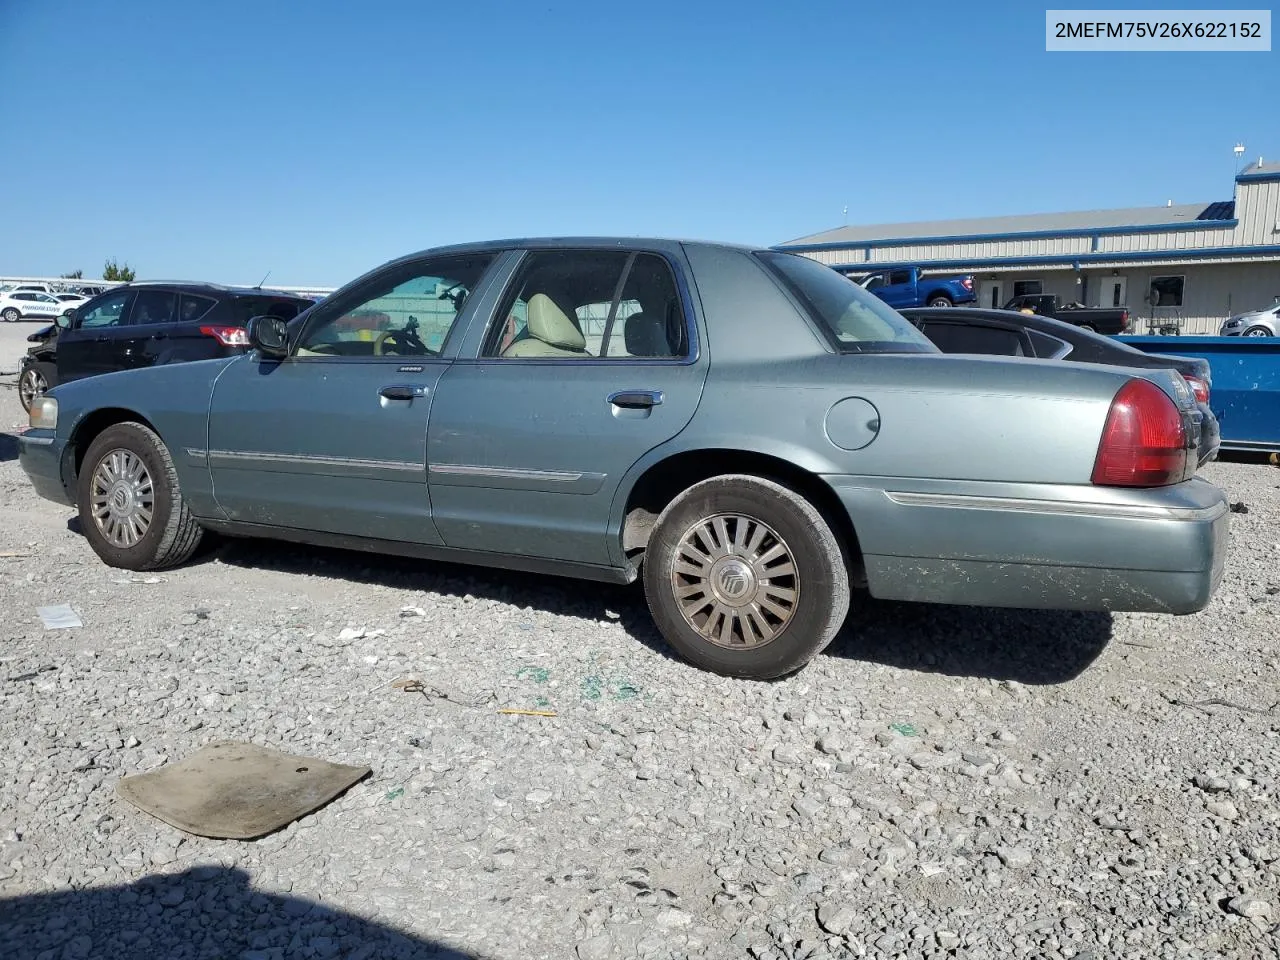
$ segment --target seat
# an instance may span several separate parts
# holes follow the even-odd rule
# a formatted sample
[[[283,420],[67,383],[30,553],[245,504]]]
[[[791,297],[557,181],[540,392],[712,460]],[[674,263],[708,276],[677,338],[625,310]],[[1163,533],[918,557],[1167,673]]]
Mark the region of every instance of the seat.
[[[532,296],[527,303],[527,337],[514,342],[501,353],[503,358],[578,357],[583,358],[592,356],[585,349],[585,337],[576,324],[547,295],[539,293]]]
[[[656,315],[639,312],[627,317],[624,326],[624,343],[628,354],[634,357],[671,357],[673,353],[667,337],[666,326],[662,318]]]

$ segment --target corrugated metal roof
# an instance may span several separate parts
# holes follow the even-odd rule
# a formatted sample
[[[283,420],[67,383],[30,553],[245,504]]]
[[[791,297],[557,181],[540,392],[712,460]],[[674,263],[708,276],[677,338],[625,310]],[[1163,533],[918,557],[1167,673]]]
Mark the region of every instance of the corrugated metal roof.
[[[1260,165],[1255,163],[1246,167],[1239,171],[1236,177],[1265,176],[1272,176],[1280,174],[1280,161],[1274,161],[1269,163],[1264,163]]]
[[[1145,227],[1220,218],[1209,215],[1211,208],[1222,209],[1222,202],[1118,209],[1018,215],[1013,216],[840,227],[790,241],[782,245],[820,243],[847,243],[851,245],[874,241],[1032,232],[1075,231],[1099,228]]]

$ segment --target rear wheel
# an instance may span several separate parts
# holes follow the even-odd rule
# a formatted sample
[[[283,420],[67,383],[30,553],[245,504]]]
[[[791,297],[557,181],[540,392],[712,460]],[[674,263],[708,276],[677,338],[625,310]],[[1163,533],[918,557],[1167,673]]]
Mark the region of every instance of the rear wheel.
[[[166,446],[156,433],[140,423],[124,422],[107,428],[94,439],[85,455],[79,476],[79,516],[84,535],[97,555],[108,565],[133,570],[152,570],[178,565],[190,558],[200,542],[203,530],[191,515],[180,492],[176,470]]]
[[[776,482],[748,475],[727,475],[696,484],[674,500],[657,519],[644,559],[644,586],[650,610],[661,633],[682,656],[697,666],[720,674],[765,680],[783,676],[804,666],[830,643],[845,619],[849,605],[849,581],[844,555],[838,540],[819,511],[802,496]]]
[[[1096,328],[1093,324],[1087,323],[1083,323],[1079,325],[1080,329],[1085,330],[1091,332],[1096,332]]]
[[[953,306],[951,299],[945,296],[938,295],[933,297],[929,300],[927,305],[930,307],[941,308],[948,308]]]
[[[24,410],[29,412],[35,399],[43,395],[48,389],[47,381],[41,372],[34,367],[30,367],[21,374],[18,383],[19,397]]]
[[[1250,327],[1245,330],[1242,335],[1248,337],[1263,337],[1272,336],[1271,332],[1268,328],[1259,325]]]
[[[11,307],[5,309],[0,315],[5,322],[15,322],[20,319],[21,313],[15,308]]]

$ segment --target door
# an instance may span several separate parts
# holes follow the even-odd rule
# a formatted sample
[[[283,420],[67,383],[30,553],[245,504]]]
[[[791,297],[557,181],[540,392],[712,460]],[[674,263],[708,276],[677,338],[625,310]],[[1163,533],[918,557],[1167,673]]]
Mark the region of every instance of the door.
[[[466,354],[475,361],[459,360],[441,380],[432,414],[428,444],[429,478],[434,516],[443,541],[451,547],[603,565],[615,564],[606,535],[610,510],[622,477],[645,453],[679,433],[694,415],[706,375],[706,357],[699,353],[688,287],[679,280],[686,268],[678,248],[665,254],[616,250],[543,250],[527,253],[487,325],[468,335]]]
[[[131,310],[129,320],[118,343],[118,357],[119,369],[134,369],[154,365],[158,356],[175,331],[178,296],[175,292],[157,288],[153,289],[140,288],[137,292]]]
[[[992,309],[999,309],[1003,306],[1002,291],[1002,283],[998,280],[985,280],[980,282],[979,289],[979,305]]]
[[[56,358],[59,382],[66,382],[84,377],[118,370],[120,343],[128,334],[126,330],[133,293],[132,289],[106,294],[89,302],[77,310],[71,326],[61,331],[57,339]]]
[[[318,306],[292,334],[290,355],[282,360],[263,359],[254,351],[232,361],[216,380],[210,409],[208,450],[194,452],[207,457],[217,502],[230,520],[360,537],[431,544],[442,542],[432,521],[426,471],[427,427],[438,383],[449,365],[450,336],[470,311],[470,299],[494,257],[488,253],[398,262]]]
[[[24,317],[32,318],[53,319],[61,315],[65,307],[56,297],[46,293],[33,293],[23,295],[27,302],[22,305]]]
[[[876,292],[879,297],[891,306],[896,307],[918,306],[917,299],[917,286],[913,279],[912,271],[908,269],[890,270],[886,276],[886,284]]]
[[[1099,298],[1097,306],[1102,308],[1123,307],[1127,304],[1127,277],[1121,276],[1107,276],[1099,279]]]

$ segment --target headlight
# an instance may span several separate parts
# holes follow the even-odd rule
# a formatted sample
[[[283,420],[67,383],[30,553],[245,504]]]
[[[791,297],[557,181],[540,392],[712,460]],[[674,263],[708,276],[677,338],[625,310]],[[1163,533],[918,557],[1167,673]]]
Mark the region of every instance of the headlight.
[[[1224,325],[1226,327],[1233,327],[1241,325],[1242,319],[1234,318],[1227,321]]]
[[[56,399],[47,396],[38,398],[33,401],[29,414],[29,423],[31,428],[55,430],[57,425],[58,411],[58,403]]]

